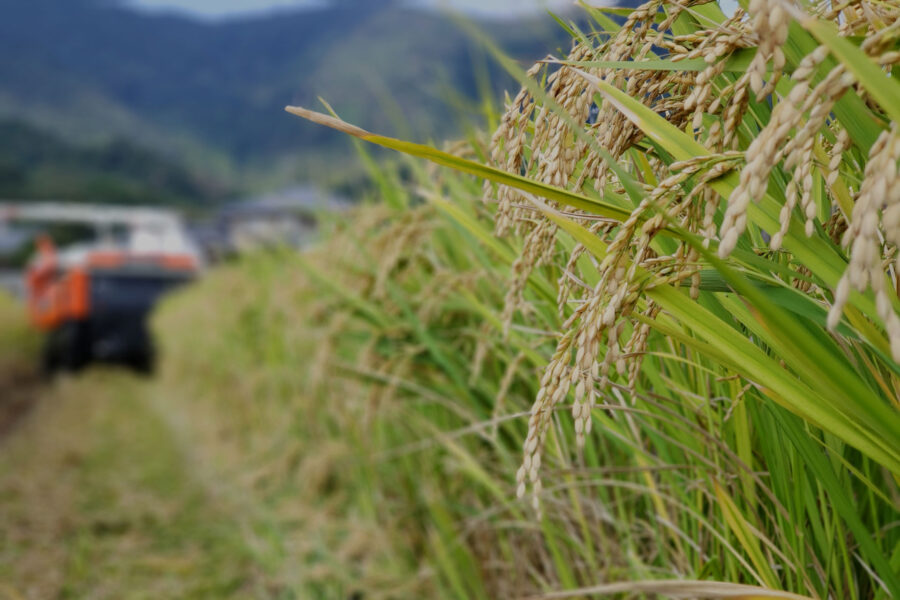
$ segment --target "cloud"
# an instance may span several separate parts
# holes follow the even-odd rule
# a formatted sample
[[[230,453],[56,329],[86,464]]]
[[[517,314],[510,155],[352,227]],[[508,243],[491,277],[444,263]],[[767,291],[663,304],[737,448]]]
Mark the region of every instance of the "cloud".
[[[166,10],[190,13],[199,16],[210,18],[217,18],[247,14],[268,12],[274,10],[311,8],[327,4],[329,0],[128,0],[131,5],[150,10]],[[436,8],[448,8],[458,10],[472,14],[498,16],[538,11],[544,7],[557,8],[573,5],[573,0],[408,0],[410,4]]]
[[[128,3],[134,6],[151,10],[172,10],[190,13],[206,17],[219,17],[251,13],[264,12],[280,9],[295,9],[310,8],[327,4],[326,0],[132,0]]]

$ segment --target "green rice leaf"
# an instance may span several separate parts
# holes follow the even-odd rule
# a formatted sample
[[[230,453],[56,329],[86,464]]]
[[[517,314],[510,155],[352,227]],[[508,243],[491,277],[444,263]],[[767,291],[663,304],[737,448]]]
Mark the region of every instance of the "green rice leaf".
[[[620,220],[627,219],[631,212],[614,204],[534,181],[522,176],[514,174],[450,154],[425,145],[412,143],[374,134],[334,117],[299,107],[286,107],[287,112],[343,132],[363,140],[407,154],[429,160],[440,165],[449,167],[459,171],[487,179],[495,183],[506,185],[604,217]]]
[[[881,107],[894,123],[900,123],[900,85],[895,78],[890,76],[886,73],[861,50],[848,40],[839,35],[832,24],[820,19],[808,18],[800,21],[803,26],[824,45],[828,47],[846,68],[855,75],[856,79],[865,90]]]

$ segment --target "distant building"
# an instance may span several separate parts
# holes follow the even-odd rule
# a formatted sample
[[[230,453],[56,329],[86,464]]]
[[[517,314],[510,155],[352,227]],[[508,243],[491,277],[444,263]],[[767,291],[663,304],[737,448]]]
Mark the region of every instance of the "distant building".
[[[352,203],[314,186],[303,185],[289,188],[273,193],[232,203],[222,208],[217,214],[213,221],[197,227],[192,232],[198,243],[205,249],[208,256],[215,258],[265,247],[285,245],[297,248],[305,247],[314,239],[317,223],[317,215],[330,212],[340,212],[351,207]]]

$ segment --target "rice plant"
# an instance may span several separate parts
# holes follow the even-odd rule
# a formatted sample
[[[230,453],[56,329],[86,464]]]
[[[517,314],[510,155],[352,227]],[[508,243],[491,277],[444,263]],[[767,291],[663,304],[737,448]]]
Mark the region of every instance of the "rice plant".
[[[260,508],[249,519],[272,574],[312,596],[333,597],[363,588],[373,597],[584,597],[621,594],[692,598],[883,598],[900,596],[900,490],[900,345],[897,248],[900,226],[898,42],[900,6],[892,2],[801,5],[779,0],[754,0],[729,17],[716,4],[654,0],[633,11],[589,9],[593,30],[572,29],[573,51],[523,69],[496,55],[523,83],[490,134],[439,149],[379,136],[324,114],[293,106],[291,113],[448,168],[438,171],[410,157],[406,182],[391,170],[373,170],[382,202],[341,220],[318,251],[300,256],[282,253],[252,259],[171,304],[159,322],[168,346],[167,385],[191,393],[198,416],[187,423],[208,463]],[[199,331],[226,332],[234,344],[196,334],[188,345],[174,333],[202,320],[216,320]],[[201,294],[235,301],[223,315],[205,310]]]

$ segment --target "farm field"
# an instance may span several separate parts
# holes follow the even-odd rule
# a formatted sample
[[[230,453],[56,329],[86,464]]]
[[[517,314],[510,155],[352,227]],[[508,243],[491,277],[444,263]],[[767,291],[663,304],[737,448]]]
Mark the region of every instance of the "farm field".
[[[573,40],[567,55],[521,66],[473,27],[469,33],[521,86],[498,107],[487,98],[481,107],[484,129],[470,128],[456,141],[427,144],[381,135],[339,117],[332,107],[287,106],[296,127],[343,133],[356,147],[368,180],[352,208],[316,219],[318,242],[302,250],[277,244],[231,257],[157,303],[151,321],[160,358],[152,379],[100,368],[42,383],[29,373],[39,348],[13,303],[0,301],[0,372],[17,385],[0,450],[0,509],[7,596],[36,597],[453,598],[543,598],[865,600],[900,598],[900,48],[900,3],[890,2],[798,6],[778,0],[754,0],[726,13],[720,3],[660,0],[635,9],[584,9],[591,25],[560,21]]]

